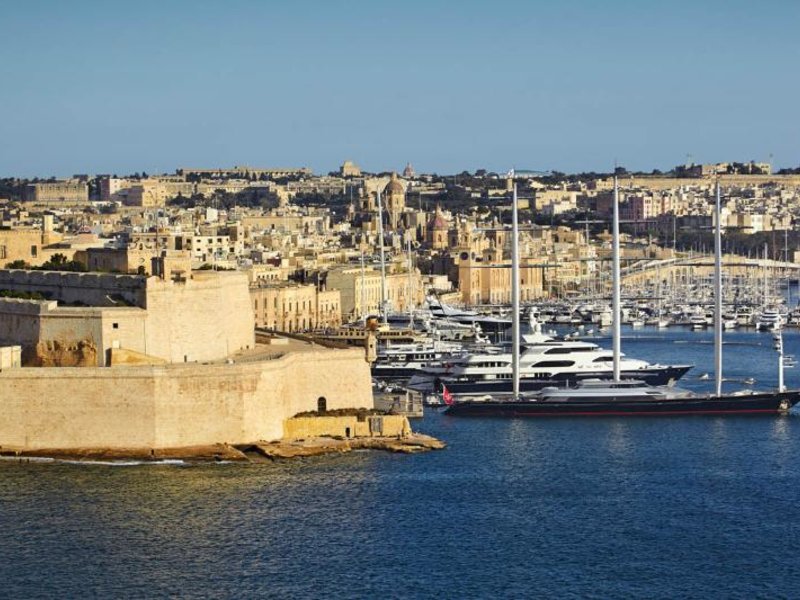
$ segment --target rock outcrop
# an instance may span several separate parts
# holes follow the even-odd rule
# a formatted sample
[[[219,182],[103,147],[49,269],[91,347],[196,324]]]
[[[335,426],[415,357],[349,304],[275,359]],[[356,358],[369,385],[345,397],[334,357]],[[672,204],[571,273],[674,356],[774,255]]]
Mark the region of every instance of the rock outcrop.
[[[265,442],[237,447],[247,455],[253,457],[260,457],[273,460],[280,459],[300,458],[333,454],[342,454],[361,449],[380,450],[406,454],[417,453],[445,448],[446,444],[438,439],[422,434],[412,434],[406,436],[398,437],[367,437],[348,439],[341,438],[321,437],[306,439]]]
[[[57,340],[37,342],[35,348],[23,348],[23,362],[24,366],[47,367],[93,367],[98,365],[98,352],[95,343],[90,340],[81,340],[74,344],[70,344]]]

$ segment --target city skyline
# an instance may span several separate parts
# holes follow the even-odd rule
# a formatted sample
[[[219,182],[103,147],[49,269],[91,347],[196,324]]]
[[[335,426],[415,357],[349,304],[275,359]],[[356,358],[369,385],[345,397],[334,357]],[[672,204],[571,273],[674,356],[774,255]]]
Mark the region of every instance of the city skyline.
[[[344,7],[312,2],[290,7],[244,2],[221,6],[210,3],[141,3],[130,13],[88,1],[63,6],[46,2],[0,7],[7,34],[0,44],[0,73],[8,84],[0,100],[4,118],[0,124],[0,176],[67,176],[77,173],[169,172],[180,166],[310,166],[317,174],[334,170],[347,158],[369,171],[399,170],[410,160],[418,172],[455,173],[482,168],[503,173],[511,167],[563,171],[610,171],[615,161],[631,170],[667,169],[684,162],[771,161],[777,168],[800,165],[793,100],[800,86],[790,75],[799,53],[792,30],[800,11],[794,3],[775,1],[754,8],[745,2],[674,3],[657,7],[617,1],[598,7],[582,1],[556,7],[543,3],[458,4],[406,2],[401,10],[359,2]]]

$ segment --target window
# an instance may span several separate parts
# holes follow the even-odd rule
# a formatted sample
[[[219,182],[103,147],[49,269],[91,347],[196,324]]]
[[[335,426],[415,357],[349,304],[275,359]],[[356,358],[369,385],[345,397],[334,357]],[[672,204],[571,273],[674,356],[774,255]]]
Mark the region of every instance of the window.
[[[561,361],[557,361],[541,361],[532,366],[535,368],[558,367],[570,367],[574,365],[574,361],[565,360]]]
[[[37,246],[33,245],[31,247],[31,256],[33,257],[37,257],[38,255],[38,251]]]
[[[567,347],[565,348],[552,348],[548,350],[544,353],[548,355],[555,354],[567,354],[581,352],[590,352],[596,349],[589,347],[575,347],[571,348]]]
[[[115,322],[111,324],[113,329],[118,329],[119,327],[119,323]]]

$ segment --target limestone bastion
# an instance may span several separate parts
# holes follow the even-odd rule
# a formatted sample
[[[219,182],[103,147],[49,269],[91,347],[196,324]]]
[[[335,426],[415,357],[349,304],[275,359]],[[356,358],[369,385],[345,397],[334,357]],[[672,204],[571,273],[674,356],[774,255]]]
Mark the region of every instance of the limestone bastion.
[[[21,366],[0,364],[0,451],[62,450],[91,448],[152,450],[219,444],[242,444],[279,439],[284,435],[285,420],[298,413],[316,410],[322,401],[328,409],[373,408],[369,369],[361,349],[336,350],[313,346],[279,351],[256,343],[246,275],[236,272],[194,271],[176,268],[162,258],[151,276],[12,270],[0,270],[0,289],[19,297],[0,298],[0,347],[21,347]]]

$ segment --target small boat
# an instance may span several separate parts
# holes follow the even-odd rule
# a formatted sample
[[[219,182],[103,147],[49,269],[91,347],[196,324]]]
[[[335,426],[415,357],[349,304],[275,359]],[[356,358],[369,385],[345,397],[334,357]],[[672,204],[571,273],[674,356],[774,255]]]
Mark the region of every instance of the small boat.
[[[704,314],[693,314],[689,320],[690,325],[693,330],[697,330],[704,329],[709,325]]]
[[[776,309],[769,308],[762,311],[756,323],[756,329],[759,331],[776,331],[781,329],[783,322],[781,315]]]

